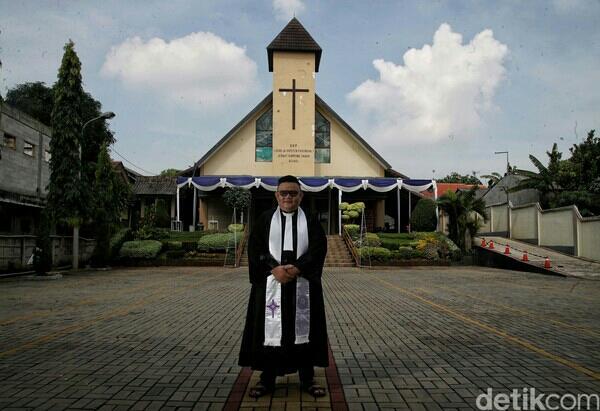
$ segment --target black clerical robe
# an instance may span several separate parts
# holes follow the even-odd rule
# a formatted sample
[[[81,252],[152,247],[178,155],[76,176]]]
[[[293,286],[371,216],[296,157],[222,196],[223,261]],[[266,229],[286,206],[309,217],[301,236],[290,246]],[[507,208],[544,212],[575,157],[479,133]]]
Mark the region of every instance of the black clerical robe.
[[[327,251],[327,240],[322,227],[317,219],[307,215],[308,243],[308,251],[296,260],[297,238],[297,211],[293,217],[293,253],[282,251],[282,261],[285,257],[301,271],[300,275],[309,281],[310,303],[310,321],[309,342],[305,344],[295,344],[295,318],[296,280],[281,285],[282,333],[282,343],[280,347],[264,347],[264,333],[266,280],[271,270],[279,264],[272,256],[269,250],[269,237],[271,220],[276,208],[265,212],[254,222],[248,242],[249,277],[252,284],[245,326],[239,358],[239,365],[251,367],[256,370],[273,369],[279,375],[296,372],[300,367],[313,366],[328,367],[328,356],[326,322],[321,277],[325,258]],[[286,227],[282,224],[282,249],[284,244],[283,235]]]

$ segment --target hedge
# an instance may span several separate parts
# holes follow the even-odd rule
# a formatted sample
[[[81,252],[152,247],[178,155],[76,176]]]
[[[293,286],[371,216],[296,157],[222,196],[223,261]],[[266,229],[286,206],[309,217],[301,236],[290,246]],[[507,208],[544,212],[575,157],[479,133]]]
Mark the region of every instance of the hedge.
[[[121,249],[119,254],[121,258],[138,259],[154,259],[158,255],[162,248],[162,244],[160,241],[152,240],[138,240],[136,241],[128,241],[124,243]]]
[[[395,259],[407,260],[421,258],[425,258],[422,252],[411,247],[400,247],[396,250],[391,252],[391,257]]]
[[[225,251],[228,246],[234,246],[234,233],[221,233],[219,234],[212,234],[204,236],[199,240],[197,246],[198,250],[203,251]],[[242,236],[238,233],[236,236],[236,242],[239,243]]]
[[[363,263],[369,259],[376,261],[387,261],[391,256],[391,251],[385,248],[379,247],[362,247],[358,249],[358,253]]]
[[[417,203],[411,215],[410,223],[413,230],[418,231],[434,231],[437,227],[436,205],[433,200],[426,198],[422,198]]]
[[[401,247],[416,247],[418,241],[414,239],[404,238],[387,238],[380,234],[381,246],[388,249],[393,251],[397,250]]]

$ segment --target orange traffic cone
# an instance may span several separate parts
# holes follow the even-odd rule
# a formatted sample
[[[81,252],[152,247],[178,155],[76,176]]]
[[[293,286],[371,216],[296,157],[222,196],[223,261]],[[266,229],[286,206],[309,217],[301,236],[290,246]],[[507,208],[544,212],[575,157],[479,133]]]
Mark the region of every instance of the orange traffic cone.
[[[489,243],[489,249],[494,249],[494,244],[493,240],[490,240]]]
[[[486,247],[486,242],[485,238],[482,238],[481,245],[481,247]]]
[[[504,254],[506,255],[510,255],[511,254],[510,249],[510,247],[508,243],[505,248]]]
[[[549,269],[551,268],[551,263],[549,258],[547,257],[546,256],[544,264],[544,268]]]
[[[523,252],[522,261],[527,262],[529,261],[528,254],[527,250],[526,250]]]

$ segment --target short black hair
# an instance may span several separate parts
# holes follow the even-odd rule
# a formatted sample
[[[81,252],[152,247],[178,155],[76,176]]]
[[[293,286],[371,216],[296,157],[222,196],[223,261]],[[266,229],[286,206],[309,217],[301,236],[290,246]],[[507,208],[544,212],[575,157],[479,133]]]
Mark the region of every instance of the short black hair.
[[[290,175],[285,175],[287,176],[283,176],[278,179],[278,186],[282,184],[283,183],[294,183],[299,185],[300,187],[300,183],[297,177]]]

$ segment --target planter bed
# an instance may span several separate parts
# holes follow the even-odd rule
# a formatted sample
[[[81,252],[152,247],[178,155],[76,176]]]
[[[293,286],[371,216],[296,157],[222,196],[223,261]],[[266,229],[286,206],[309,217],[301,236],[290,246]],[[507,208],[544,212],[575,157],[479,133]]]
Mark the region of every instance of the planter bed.
[[[373,261],[370,266],[385,267],[399,267],[422,266],[450,266],[451,262],[448,260],[425,260],[416,259],[412,260],[400,260],[378,261]],[[365,265],[362,266],[365,267]]]

